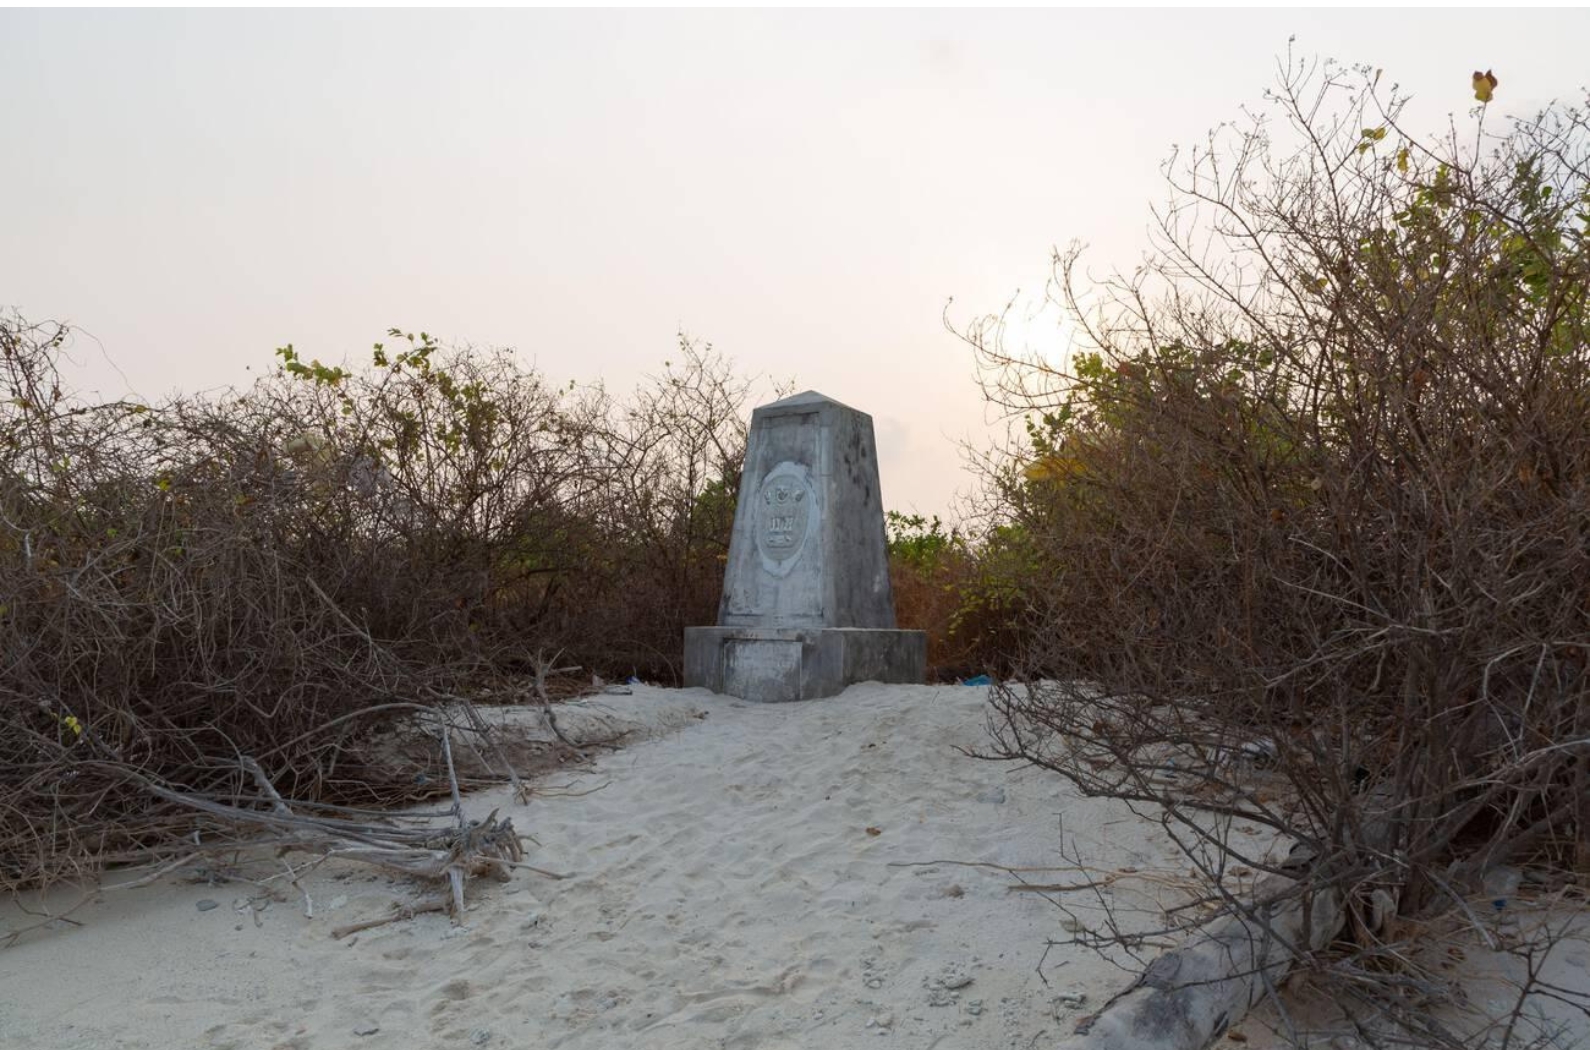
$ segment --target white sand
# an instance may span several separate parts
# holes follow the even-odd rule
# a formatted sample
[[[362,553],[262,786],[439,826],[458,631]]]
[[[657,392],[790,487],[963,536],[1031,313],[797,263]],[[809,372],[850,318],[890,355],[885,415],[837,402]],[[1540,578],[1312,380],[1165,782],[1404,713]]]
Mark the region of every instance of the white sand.
[[[1060,856],[1062,817],[1066,847],[1099,868],[1185,869],[1151,824],[1110,803],[1078,799],[1053,776],[958,754],[984,742],[985,688],[862,685],[832,700],[763,706],[692,691],[636,690],[634,697],[604,698],[609,720],[643,722],[658,734],[550,782],[588,795],[544,795],[517,807],[503,790],[465,799],[471,816],[499,808],[536,839],[526,860],[574,876],[557,882],[521,870],[509,884],[474,882],[464,926],[434,913],[334,941],[332,927],[384,914],[393,899],[413,899],[414,887],[352,867],[324,866],[303,882],[315,904],[311,920],[297,896],[273,903],[248,883],[194,884],[167,880],[78,909],[81,928],[42,930],[0,955],[0,1045],[8,1048],[404,1048],[408,1047],[645,1048],[1036,1048],[1050,1045],[1129,977],[1079,947],[1055,947],[1037,973],[1048,939],[1068,940],[1067,916],[1041,895],[1008,890],[1017,879],[1001,870],[926,861],[990,862],[1011,867],[1070,867]],[[12,903],[0,910],[0,932],[29,921]],[[1077,871],[1028,873],[1029,882],[1075,881]],[[1086,896],[1071,896],[1079,918],[1094,916]],[[1082,1009],[1057,998],[1086,995]],[[1135,903],[1123,887],[1113,901]]]

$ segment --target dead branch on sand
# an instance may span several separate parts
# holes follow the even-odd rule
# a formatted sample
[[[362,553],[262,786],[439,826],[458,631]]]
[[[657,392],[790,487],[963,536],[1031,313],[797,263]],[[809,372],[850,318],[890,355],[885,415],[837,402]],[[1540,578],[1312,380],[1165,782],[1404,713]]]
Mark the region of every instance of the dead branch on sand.
[[[518,866],[554,878],[565,877],[523,864],[523,847],[510,818],[499,819],[495,810],[481,820],[464,820],[453,770],[454,827],[440,828],[430,825],[411,827],[299,813],[277,793],[257,763],[246,755],[240,764],[258,786],[269,809],[255,809],[173,791],[132,770],[112,767],[106,771],[133,781],[146,792],[165,801],[197,811],[230,833],[212,845],[200,845],[193,853],[233,852],[241,846],[302,853],[371,865],[391,873],[427,881],[447,880],[450,891],[449,909],[456,923],[463,920],[465,884],[471,878],[490,877],[505,881]]]

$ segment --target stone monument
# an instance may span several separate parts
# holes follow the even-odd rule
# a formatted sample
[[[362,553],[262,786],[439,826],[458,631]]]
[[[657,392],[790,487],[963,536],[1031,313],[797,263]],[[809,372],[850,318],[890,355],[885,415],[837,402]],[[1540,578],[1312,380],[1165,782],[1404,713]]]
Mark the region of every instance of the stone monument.
[[[921,683],[925,677],[926,633],[896,629],[887,557],[872,417],[810,390],[761,407],[753,412],[717,626],[685,629],[684,683],[756,701],[789,701],[831,696],[858,681]]]

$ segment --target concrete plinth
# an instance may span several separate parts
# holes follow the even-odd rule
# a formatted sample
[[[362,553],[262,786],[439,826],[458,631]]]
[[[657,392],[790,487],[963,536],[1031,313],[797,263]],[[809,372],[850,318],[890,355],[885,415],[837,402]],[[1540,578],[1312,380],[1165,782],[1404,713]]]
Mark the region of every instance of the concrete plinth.
[[[782,629],[737,627],[698,627],[685,629],[684,673],[687,684],[758,702],[784,702],[834,696],[852,683],[864,681],[916,684],[923,680],[926,657],[926,635],[923,631],[865,628]]]

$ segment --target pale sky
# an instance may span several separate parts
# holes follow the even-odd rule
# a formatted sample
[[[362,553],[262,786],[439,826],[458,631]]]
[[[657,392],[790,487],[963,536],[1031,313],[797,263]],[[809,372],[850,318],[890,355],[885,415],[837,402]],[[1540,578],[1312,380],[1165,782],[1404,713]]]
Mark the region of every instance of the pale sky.
[[[1525,114],[1553,98],[1583,99],[1590,11],[1522,12],[1496,8],[1478,11],[628,12],[0,12],[0,306],[81,325],[74,378],[109,395],[158,396],[246,383],[284,342],[325,361],[360,360],[388,326],[427,330],[449,341],[512,346],[556,381],[600,379],[622,392],[672,355],[677,329],[711,342],[748,372],[793,378],[875,416],[886,505],[942,513],[971,485],[956,445],[991,433],[967,348],[942,327],[945,302],[958,322],[997,310],[1016,292],[1041,293],[1052,246],[1087,241],[1094,269],[1132,265],[1140,256],[1167,153],[1260,100],[1293,33],[1297,53],[1374,64],[1415,96],[1409,123],[1431,129],[1472,106],[1469,73],[1491,67],[1500,80],[1495,106]]]

